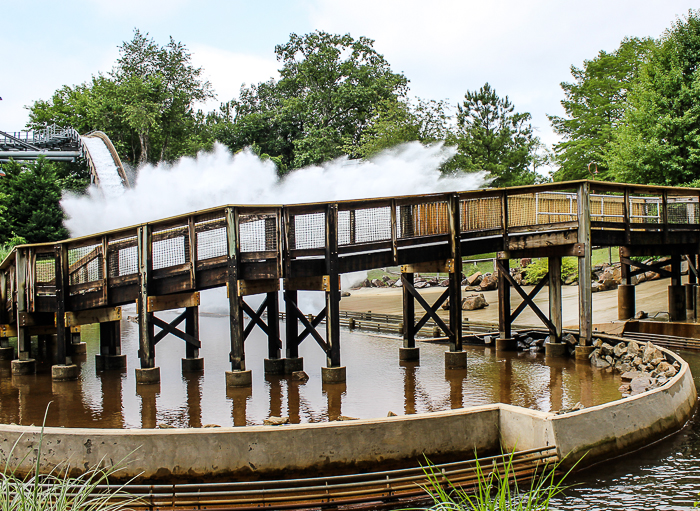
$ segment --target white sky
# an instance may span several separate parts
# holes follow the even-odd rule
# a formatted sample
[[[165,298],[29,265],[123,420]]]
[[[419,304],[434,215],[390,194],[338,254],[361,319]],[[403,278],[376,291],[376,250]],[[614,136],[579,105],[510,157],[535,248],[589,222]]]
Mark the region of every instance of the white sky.
[[[170,35],[187,46],[212,83],[220,101],[227,101],[237,95],[241,83],[254,83],[276,76],[279,66],[274,57],[274,45],[286,42],[291,31],[301,35],[316,29],[373,38],[378,52],[384,55],[394,70],[403,72],[410,81],[411,93],[426,99],[445,99],[455,105],[467,90],[475,90],[488,81],[501,96],[508,95],[518,111],[530,111],[536,129],[545,144],[557,141],[545,114],[562,114],[560,82],[570,80],[569,68],[595,56],[599,50],[613,51],[625,36],[660,36],[677,17],[698,6],[689,1],[591,0],[584,2],[545,0],[515,1],[464,0],[402,1],[364,0],[211,1],[205,0],[80,0],[17,2],[0,0],[0,131],[21,130],[27,121],[25,106],[38,99],[48,99],[57,87],[82,83],[98,72],[109,72],[117,55],[117,45],[131,39],[134,27],[148,33],[163,45]],[[218,101],[206,106],[217,107]]]

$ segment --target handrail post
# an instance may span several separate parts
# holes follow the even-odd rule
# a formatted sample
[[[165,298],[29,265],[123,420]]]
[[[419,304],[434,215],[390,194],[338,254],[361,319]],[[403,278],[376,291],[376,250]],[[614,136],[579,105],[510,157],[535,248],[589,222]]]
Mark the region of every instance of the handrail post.
[[[146,224],[138,227],[137,234],[138,269],[138,280],[139,284],[138,295],[138,306],[139,348],[140,368],[135,369],[137,384],[144,383],[160,383],[160,370],[155,365],[155,352],[154,333],[153,312],[149,312],[148,301],[149,294],[152,286],[151,281],[153,265],[151,225]]]
[[[16,319],[18,360],[11,361],[11,370],[12,374],[31,374],[35,373],[35,360],[31,358],[31,339],[28,332],[28,328],[24,323],[22,319],[27,311],[27,255],[23,249],[15,249],[15,268],[16,290],[16,305],[15,309]]]
[[[327,367],[322,368],[322,382],[327,383],[344,383],[346,379],[345,367],[341,366],[340,347],[340,331],[339,304],[340,300],[339,277],[338,228],[338,203],[331,203],[326,206],[325,219],[325,229],[326,233],[325,250],[326,273],[328,278],[328,285],[325,292],[326,302],[326,338],[329,348],[327,354]]]
[[[590,200],[590,182],[586,181],[579,185],[577,201],[578,231],[578,242],[581,249],[578,259],[579,281],[579,344],[583,346],[590,346],[592,342],[592,285],[591,276],[592,272],[591,233]]]

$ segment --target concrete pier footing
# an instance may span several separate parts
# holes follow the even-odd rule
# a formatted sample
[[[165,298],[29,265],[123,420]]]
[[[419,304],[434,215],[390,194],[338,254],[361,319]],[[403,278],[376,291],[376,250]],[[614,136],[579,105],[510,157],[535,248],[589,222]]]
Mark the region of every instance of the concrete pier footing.
[[[445,369],[462,369],[467,367],[467,353],[463,351],[446,351],[445,354]]]
[[[126,355],[99,355],[99,354],[95,356],[95,364],[97,370],[103,370],[122,369],[126,368]]]
[[[567,349],[565,343],[545,343],[545,353],[546,357],[563,357],[567,355]]]
[[[284,373],[287,374],[291,374],[298,371],[303,371],[304,364],[303,361],[303,357],[297,357],[293,358],[284,358]]]
[[[10,346],[6,347],[0,347],[0,360],[13,360],[14,358],[14,348]]]
[[[34,374],[36,371],[36,363],[35,359],[29,359],[25,360],[13,360],[11,363],[11,373],[14,375],[21,375]]]
[[[692,283],[688,283],[684,284],[685,294],[686,320],[690,322],[697,322],[697,284]]]
[[[182,358],[182,372],[200,372],[204,370],[204,358]]]
[[[670,321],[683,321],[686,319],[685,294],[685,288],[681,285],[669,285],[668,290],[669,316]]]
[[[420,361],[420,349],[416,347],[410,348],[399,347],[399,361]]]
[[[252,384],[252,370],[243,370],[241,371],[226,371],[226,387],[250,387]]]
[[[496,351],[517,351],[517,341],[512,338],[497,338],[495,342]]]
[[[588,360],[590,355],[596,347],[587,345],[576,345],[575,348],[575,360]]]
[[[86,354],[87,352],[87,344],[84,342],[80,342],[71,345],[71,348],[74,355]]]
[[[339,367],[322,367],[321,369],[322,383],[344,383],[346,380],[346,366],[341,366]]]
[[[51,375],[53,381],[67,381],[74,380],[78,379],[79,375],[79,369],[77,365],[73,364],[60,364],[51,366]]]
[[[136,382],[138,384],[153,384],[160,383],[160,367],[155,367],[151,368],[135,368]]]
[[[635,286],[628,284],[620,284],[618,287],[618,319],[623,320],[633,318],[636,312],[635,301]]]
[[[264,361],[264,373],[272,375],[281,375],[285,373],[285,359],[280,358],[278,359],[269,359],[265,358]]]

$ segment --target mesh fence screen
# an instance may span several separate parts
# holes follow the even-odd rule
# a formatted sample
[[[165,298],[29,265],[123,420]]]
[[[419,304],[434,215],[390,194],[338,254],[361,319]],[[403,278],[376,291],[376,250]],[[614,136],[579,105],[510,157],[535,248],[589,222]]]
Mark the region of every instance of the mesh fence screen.
[[[155,270],[183,264],[189,261],[189,254],[186,227],[177,227],[169,229],[152,232],[153,243],[152,244],[153,269]]]
[[[80,247],[68,248],[69,272],[69,285],[75,285],[103,279],[102,264],[102,244],[96,244]]]
[[[460,202],[461,212],[461,232],[496,229],[501,228],[501,201],[499,197],[484,197],[486,198],[465,199]]]
[[[294,215],[294,236],[296,249],[312,249],[325,247],[325,213],[312,213],[308,214]]]
[[[48,283],[55,284],[55,256],[52,254],[37,254],[36,259],[36,266],[35,270],[36,280],[37,283]]]
[[[697,197],[668,197],[668,222],[676,224],[696,224],[700,223],[700,210]]]
[[[339,245],[345,245],[359,243],[365,243],[389,240],[391,239],[391,207],[385,207],[360,209],[339,212],[338,223],[338,241]]]
[[[204,260],[227,255],[228,252],[225,219],[222,215],[213,215],[199,219],[195,226],[195,230],[197,238],[197,260]]]
[[[248,215],[242,214],[239,219],[240,240],[241,252],[248,252],[271,251],[277,250],[278,245],[277,238],[277,222],[275,214],[260,214]]]
[[[138,259],[137,238],[133,236],[117,240],[110,240],[108,247],[108,269],[110,277],[119,277],[138,273]]]
[[[437,201],[408,206],[399,206],[397,212],[397,236],[401,238],[407,238],[440,234],[445,234],[449,232],[448,213],[447,201]]]

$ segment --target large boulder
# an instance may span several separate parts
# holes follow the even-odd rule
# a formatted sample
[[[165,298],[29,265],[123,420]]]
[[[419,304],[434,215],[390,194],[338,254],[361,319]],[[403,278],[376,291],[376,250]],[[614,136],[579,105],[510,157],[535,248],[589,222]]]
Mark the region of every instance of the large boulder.
[[[463,298],[462,306],[462,310],[476,310],[484,308],[489,305],[482,293],[476,294],[471,294]]]
[[[495,274],[488,273],[484,275],[479,287],[481,291],[486,291],[493,290],[497,289],[498,285],[498,280]]]
[[[633,396],[639,394],[648,390],[652,387],[653,382],[650,376],[643,374],[636,377],[631,380],[630,385],[631,392],[629,393]]]
[[[477,271],[477,272],[467,277],[466,276],[467,285],[472,286],[476,286],[480,284],[483,279],[483,277],[482,273]]]

